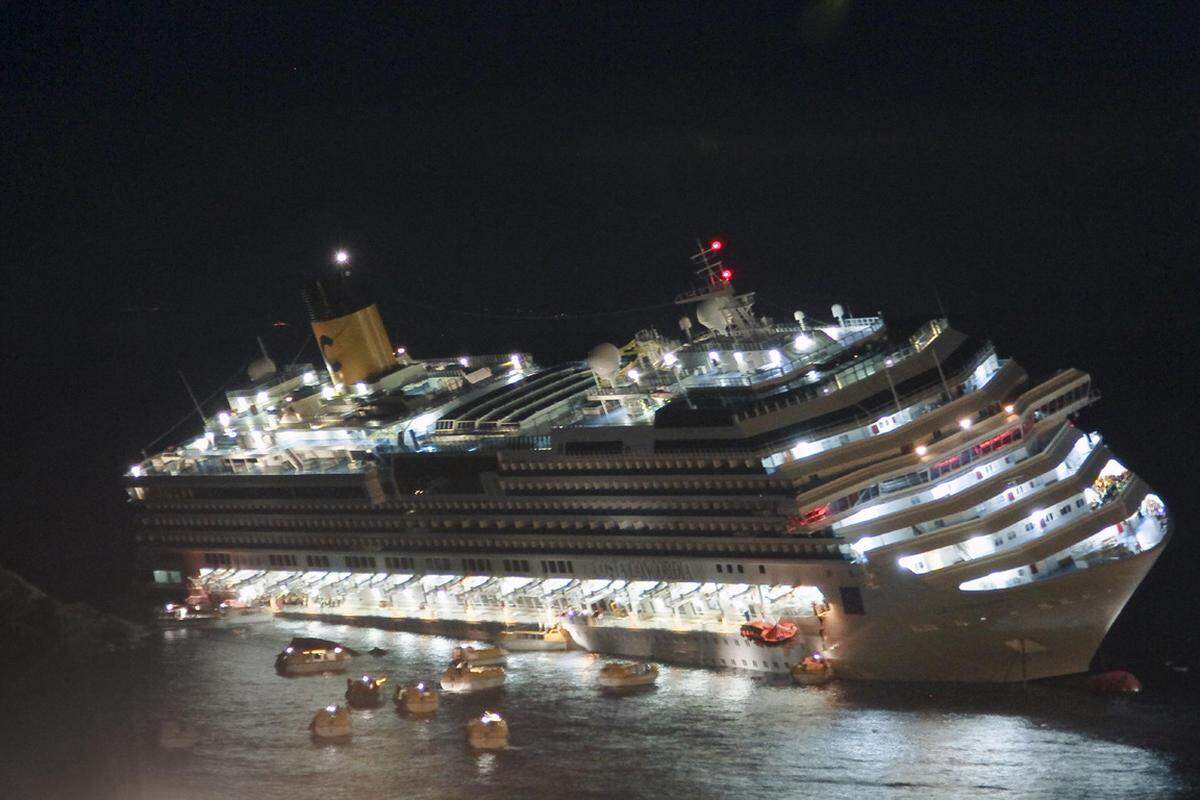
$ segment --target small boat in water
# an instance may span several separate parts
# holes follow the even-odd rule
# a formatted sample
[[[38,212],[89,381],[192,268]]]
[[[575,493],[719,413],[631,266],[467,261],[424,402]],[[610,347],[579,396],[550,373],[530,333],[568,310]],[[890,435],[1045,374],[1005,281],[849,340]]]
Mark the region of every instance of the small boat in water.
[[[283,676],[311,675],[346,671],[351,658],[356,652],[333,641],[306,637],[297,637],[276,657],[275,664],[276,672]]]
[[[351,725],[350,716],[347,710],[338,705],[330,705],[318,711],[309,726],[313,738],[318,741],[333,742],[345,741],[351,739]]]
[[[251,606],[228,601],[224,601],[217,609],[222,626],[234,626],[270,622],[274,620],[275,614],[269,606]]]
[[[159,747],[164,750],[173,751],[182,751],[192,749],[198,741],[198,736],[192,731],[176,720],[170,719],[163,721],[160,726],[158,738]]]
[[[477,648],[465,645],[453,649],[452,656],[452,662],[465,662],[471,666],[504,665],[508,652],[502,648],[494,647]]]
[[[506,650],[514,652],[525,651],[564,651],[568,649],[571,641],[569,634],[560,625],[544,630],[506,630],[499,633],[496,641]]]
[[[382,705],[383,701],[380,691],[381,686],[387,681],[386,677],[380,677],[376,678],[368,675],[363,675],[359,680],[348,679],[345,695],[348,705],[352,708],[364,709],[371,708],[376,708]]]
[[[827,683],[833,679],[833,669],[829,661],[819,654],[815,654],[805,658],[799,663],[793,666],[791,670],[791,675],[794,682],[799,685],[819,685]]]
[[[1087,677],[1086,686],[1092,693],[1104,695],[1111,694],[1135,694],[1140,692],[1142,688],[1141,682],[1130,672],[1123,670],[1114,670]]]
[[[764,621],[758,620],[742,625],[740,631],[741,636],[757,645],[770,647],[788,644],[794,639],[798,631],[797,626],[792,623],[781,621],[773,625]]]
[[[796,636],[798,629],[792,622],[777,622],[773,625],[760,619],[742,625],[742,638],[747,639],[764,648],[778,648],[778,646],[790,643]]]
[[[497,688],[503,685],[506,677],[503,667],[495,666],[471,666],[464,662],[459,662],[452,665],[442,674],[440,683],[443,690],[453,692],[471,692]]]
[[[508,741],[508,729],[507,722],[497,713],[486,711],[481,717],[475,719],[468,723],[467,728],[468,741],[471,747],[476,749],[493,750],[506,748]]]
[[[607,689],[632,688],[654,685],[659,675],[659,671],[656,665],[645,663],[615,662],[609,662],[602,667],[598,680],[600,687]]]
[[[437,690],[422,681],[414,685],[397,687],[394,697],[394,701],[398,709],[413,715],[431,714],[437,711],[439,704],[439,696]]]
[[[221,615],[208,606],[196,604],[191,605],[182,603],[168,603],[159,610],[156,619],[158,626],[165,628],[190,627],[208,627],[217,625],[221,619]]]

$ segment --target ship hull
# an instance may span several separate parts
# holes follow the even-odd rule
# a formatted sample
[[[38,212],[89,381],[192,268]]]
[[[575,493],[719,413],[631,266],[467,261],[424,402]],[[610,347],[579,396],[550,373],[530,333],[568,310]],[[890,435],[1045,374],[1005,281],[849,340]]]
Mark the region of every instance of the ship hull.
[[[826,620],[826,646],[817,635],[798,637],[798,642],[787,647],[760,648],[744,640],[736,632],[684,631],[573,622],[567,626],[575,641],[587,649],[607,655],[700,666],[784,673],[806,656],[823,649],[839,678],[854,680],[976,682],[1004,683],[1085,672],[1111,625],[1164,548],[1160,546],[1135,557],[1011,589],[983,592],[947,591],[932,597],[911,589],[868,595],[870,612],[860,617],[832,616]]]

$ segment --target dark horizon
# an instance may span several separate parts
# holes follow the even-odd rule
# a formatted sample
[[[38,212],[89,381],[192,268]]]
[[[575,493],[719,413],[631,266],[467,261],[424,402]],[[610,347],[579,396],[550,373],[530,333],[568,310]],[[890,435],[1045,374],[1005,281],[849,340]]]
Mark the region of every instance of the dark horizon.
[[[660,307],[688,282],[695,238],[722,237],[740,286],[760,293],[760,312],[781,318],[798,308],[825,315],[831,303],[892,318],[947,315],[1038,375],[1072,365],[1090,372],[1103,398],[1083,418],[1165,499],[1177,522],[1174,540],[1105,645],[1120,657],[1199,650],[1192,621],[1200,605],[1185,592],[1199,550],[1189,532],[1199,512],[1189,391],[1200,338],[1186,298],[1196,291],[1196,20],[1164,6],[1072,9],[953,8],[821,2],[799,6],[657,8],[652,16],[607,8],[573,15],[510,11],[215,11],[194,6],[142,14],[117,5],[10,9],[4,49],[4,151],[10,288],[6,329],[17,361],[9,379],[29,398],[8,415],[18,446],[8,459],[13,498],[0,562],[67,598],[93,597],[96,583],[122,585],[126,535],[119,475],[146,444],[192,411],[178,370],[204,398],[255,355],[262,334],[278,362],[314,357],[299,290],[343,246],[371,278],[388,330],[418,356],[522,348],[547,361],[581,358],[601,340],[622,343],[647,324],[675,334],[673,309]]]

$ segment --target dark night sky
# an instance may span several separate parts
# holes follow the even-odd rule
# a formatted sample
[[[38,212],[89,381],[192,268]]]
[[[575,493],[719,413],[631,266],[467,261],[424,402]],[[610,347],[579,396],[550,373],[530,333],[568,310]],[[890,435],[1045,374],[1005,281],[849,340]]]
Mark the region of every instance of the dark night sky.
[[[388,328],[418,356],[524,347],[546,360],[581,357],[599,340],[621,341],[647,322],[674,331],[670,309],[581,319],[509,321],[485,315],[579,313],[659,305],[682,286],[695,237],[723,236],[742,288],[755,289],[778,317],[798,307],[825,314],[831,301],[901,319],[936,313],[933,286],[958,326],[987,335],[1035,374],[1071,364],[1091,371],[1105,398],[1085,416],[1176,510],[1182,531],[1117,630],[1131,648],[1144,645],[1182,612],[1195,617],[1197,485],[1193,402],[1198,346],[1194,293],[1197,258],[1197,34],[1195,16],[1163,4],[1088,4],[1053,11],[1010,4],[847,3],[654,6],[653,14],[613,4],[571,12],[348,6],[345,10],[107,4],[7,7],[2,33],[5,315],[8,348],[6,482],[17,502],[6,515],[2,561],[71,596],[88,594],[87,564],[109,578],[123,546],[119,474],[133,456],[190,408],[176,371],[183,368],[202,397],[214,391],[254,354],[254,334],[265,334],[277,360],[288,361],[307,340],[298,288],[343,243],[374,282]]]

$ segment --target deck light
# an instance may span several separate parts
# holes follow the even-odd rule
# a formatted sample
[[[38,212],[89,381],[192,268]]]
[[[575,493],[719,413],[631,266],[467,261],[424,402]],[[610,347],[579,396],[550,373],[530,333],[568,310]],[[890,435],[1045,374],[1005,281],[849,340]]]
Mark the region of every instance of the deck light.
[[[135,464],[130,467],[130,474],[134,477],[141,477],[143,474],[143,469],[140,464]]]
[[[338,250],[335,254],[334,259],[337,264],[342,265],[348,264],[350,260],[350,254],[345,250]]]
[[[630,368],[627,373],[630,380],[637,384],[640,377],[639,371],[635,368]]]
[[[673,353],[664,353],[663,362],[666,366],[670,367],[675,366],[678,362],[677,356]]]
[[[967,430],[971,428],[972,422],[970,418],[963,417],[965,418],[960,419],[958,423],[963,430]]]
[[[219,424],[223,427],[228,427],[230,423],[230,414],[224,411],[218,412],[218,420]]]
[[[918,456],[924,456],[927,452],[927,447],[922,444],[916,446],[915,451]]]
[[[1014,413],[1015,406],[1012,404],[1005,404],[1004,409],[1005,413],[1010,414]]]

